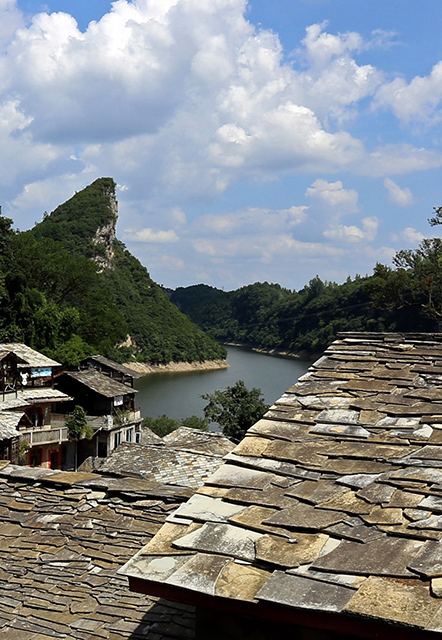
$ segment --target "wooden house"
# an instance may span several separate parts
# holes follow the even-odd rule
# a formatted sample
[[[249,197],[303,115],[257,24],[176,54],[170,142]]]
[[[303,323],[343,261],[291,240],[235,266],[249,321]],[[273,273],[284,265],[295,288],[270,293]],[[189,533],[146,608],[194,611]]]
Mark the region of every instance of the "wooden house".
[[[0,347],[0,457],[15,462],[21,461],[33,466],[40,466],[48,468],[61,468],[67,441],[67,431],[61,423],[53,424],[53,405],[72,400],[69,396],[53,388],[54,370],[62,365],[21,343],[2,343]]]

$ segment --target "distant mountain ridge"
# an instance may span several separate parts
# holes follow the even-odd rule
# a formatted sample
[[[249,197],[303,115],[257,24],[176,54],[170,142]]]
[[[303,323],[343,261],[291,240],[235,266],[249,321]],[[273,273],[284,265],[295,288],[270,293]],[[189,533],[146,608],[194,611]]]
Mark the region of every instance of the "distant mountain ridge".
[[[419,308],[410,306],[402,308],[377,309],[372,302],[367,284],[373,281],[373,277],[348,278],[343,284],[324,282],[316,275],[301,291],[292,291],[277,284],[258,282],[228,292],[203,284],[177,288],[168,294],[170,300],[204,330],[223,343],[238,343],[269,352],[314,357],[322,353],[335,338],[340,331],[435,331],[434,321],[422,314]]]
[[[118,350],[112,347],[110,355],[120,360],[134,357],[141,362],[158,363],[211,360],[225,357],[226,351],[176,308],[150,276],[147,270],[126,248],[116,237],[115,229],[118,216],[118,205],[116,197],[116,184],[112,178],[100,178],[48,214],[28,233],[39,242],[50,241],[61,247],[71,256],[80,260],[85,258],[96,263],[100,285],[108,300],[109,309],[113,305],[124,320],[125,346]]]

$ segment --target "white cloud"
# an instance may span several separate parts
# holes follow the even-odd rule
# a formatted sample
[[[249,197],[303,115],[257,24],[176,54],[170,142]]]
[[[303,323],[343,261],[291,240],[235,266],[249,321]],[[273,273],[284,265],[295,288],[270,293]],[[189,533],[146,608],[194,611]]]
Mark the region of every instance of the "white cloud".
[[[424,148],[419,148],[407,143],[400,143],[398,144],[390,144],[379,147],[363,158],[354,167],[355,173],[368,176],[377,177],[384,177],[393,174],[398,175],[412,173],[416,171],[424,171],[431,169],[442,167],[442,155],[439,151],[428,150]]]
[[[342,207],[348,213],[357,211],[358,193],[356,190],[351,189],[345,190],[341,181],[330,183],[323,179],[318,179],[306,190],[306,196],[320,203],[329,207]]]
[[[434,65],[429,76],[415,76],[408,85],[404,78],[399,77],[379,88],[376,95],[374,106],[391,109],[399,120],[407,124],[413,121],[423,122],[427,124],[435,124],[441,121],[442,115],[442,61]]]
[[[338,225],[326,230],[323,234],[327,239],[339,242],[340,243],[349,243],[372,242],[376,237],[379,225],[378,217],[373,217],[362,218],[362,228],[353,225],[349,226],[342,225]]]
[[[179,241],[179,237],[174,230],[166,230],[155,231],[150,228],[144,228],[144,229],[137,231],[130,229],[125,229],[125,239],[135,242],[150,243],[174,243]]]
[[[393,234],[392,238],[394,242],[405,242],[409,246],[417,246],[421,241],[425,239],[425,235],[418,231],[413,227],[407,227],[397,234]]]
[[[388,192],[388,196],[390,201],[403,207],[409,206],[414,202],[412,193],[409,188],[400,188],[394,181],[387,177],[384,181],[384,185]]]

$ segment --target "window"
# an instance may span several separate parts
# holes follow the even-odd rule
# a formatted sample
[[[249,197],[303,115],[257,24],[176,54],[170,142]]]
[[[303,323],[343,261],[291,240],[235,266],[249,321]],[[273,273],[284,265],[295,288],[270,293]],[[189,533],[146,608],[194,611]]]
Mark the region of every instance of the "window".
[[[114,448],[116,448],[121,442],[121,433],[120,431],[114,434]]]
[[[141,441],[141,434],[140,432],[136,432],[135,435],[135,441],[136,443],[140,443]]]
[[[126,441],[128,442],[132,442],[133,440],[133,428],[130,428],[126,430]]]
[[[43,451],[40,447],[36,449],[31,449],[30,456],[30,466],[32,467],[36,467],[41,465],[42,463],[43,455]]]

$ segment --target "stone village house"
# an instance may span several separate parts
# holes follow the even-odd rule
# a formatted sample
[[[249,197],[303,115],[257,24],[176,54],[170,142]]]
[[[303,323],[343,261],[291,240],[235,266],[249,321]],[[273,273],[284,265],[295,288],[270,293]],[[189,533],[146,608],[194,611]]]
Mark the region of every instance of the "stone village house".
[[[73,467],[73,445],[70,441],[65,423],[67,416],[77,404],[86,408],[88,421],[94,429],[94,436],[90,442],[85,440],[79,442],[80,461],[89,456],[105,457],[122,442],[136,442],[140,436],[141,414],[135,407],[135,392],[133,381],[139,374],[100,356],[90,357],[83,362],[79,371],[67,371],[60,374],[61,365],[21,343],[0,344],[0,459],[6,459],[16,464],[20,461],[32,466],[56,469]]]

